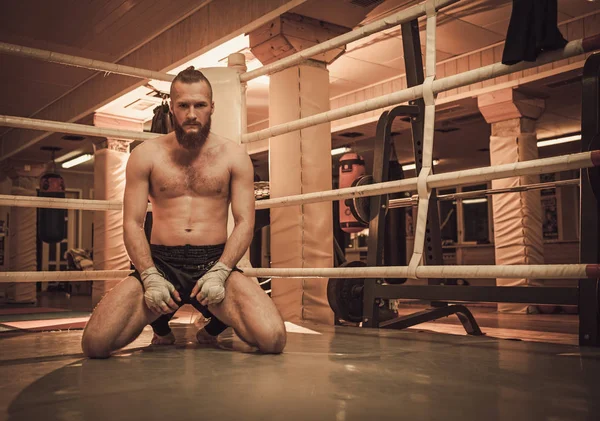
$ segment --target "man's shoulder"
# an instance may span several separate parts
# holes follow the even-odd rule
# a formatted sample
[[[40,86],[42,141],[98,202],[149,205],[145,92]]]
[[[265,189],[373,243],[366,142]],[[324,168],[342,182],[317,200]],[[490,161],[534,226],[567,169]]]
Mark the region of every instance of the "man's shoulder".
[[[138,154],[145,154],[158,152],[160,150],[165,148],[168,142],[169,134],[164,134],[154,138],[145,140],[140,144],[136,146],[132,152]]]
[[[231,161],[239,163],[240,161],[244,161],[250,158],[249,157],[247,150],[244,144],[240,144],[233,141],[229,141],[227,146],[228,150],[227,152],[230,157]]]
[[[237,158],[241,157],[248,156],[245,145],[239,143],[229,138],[222,136],[217,135],[221,148],[222,152],[227,154],[232,158]]]
[[[168,135],[161,135],[154,138],[143,141],[132,150],[129,161],[132,165],[151,166],[157,157],[160,156],[167,146],[168,142]]]

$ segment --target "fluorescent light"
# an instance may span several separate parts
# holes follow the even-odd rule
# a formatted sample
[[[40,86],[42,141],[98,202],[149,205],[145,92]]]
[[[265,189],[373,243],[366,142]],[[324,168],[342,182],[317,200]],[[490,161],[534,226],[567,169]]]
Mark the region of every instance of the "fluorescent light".
[[[62,164],[62,168],[63,168],[67,169],[88,161],[92,159],[94,155],[90,154],[85,154],[78,157],[65,162]]]
[[[347,147],[339,147],[341,148],[336,148],[331,150],[331,155],[333,156],[345,153],[350,151],[351,149]]]
[[[581,140],[581,134],[576,134],[578,135],[570,135],[568,136],[551,139],[541,140],[537,142],[537,146],[540,147],[549,146],[559,144]]]
[[[402,170],[404,171],[415,170],[416,168],[416,164],[414,163],[410,164],[406,164],[402,166]],[[434,159],[433,162],[433,166],[438,165],[439,161]]]
[[[476,198],[474,199],[465,199],[462,201],[464,205],[465,204],[474,204],[485,203],[489,200],[486,198]]]
[[[63,155],[55,159],[56,164],[57,163],[61,163],[70,159],[73,157],[80,155],[84,152],[84,150],[80,148],[81,149],[74,150]]]

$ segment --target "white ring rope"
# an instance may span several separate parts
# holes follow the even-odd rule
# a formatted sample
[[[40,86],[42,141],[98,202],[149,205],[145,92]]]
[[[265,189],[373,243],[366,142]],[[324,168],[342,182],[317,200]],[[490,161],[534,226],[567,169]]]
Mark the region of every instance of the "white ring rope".
[[[439,9],[454,3],[458,2],[458,0],[430,0],[426,3],[422,3],[403,10],[357,29],[296,53],[288,57],[279,60],[273,63],[242,74],[240,77],[241,82],[246,82],[261,76],[275,73],[300,63],[316,55],[347,44],[384,30],[416,19],[426,14],[428,5],[434,9]]]
[[[318,114],[247,134],[242,134],[242,143],[253,142],[329,122],[399,104],[423,97],[423,85],[419,85],[410,88]],[[584,47],[584,39],[570,41],[563,50],[557,50],[540,54],[535,62],[523,62],[510,66],[497,63],[463,73],[435,80],[432,84],[432,89],[435,94],[512,73],[580,55],[598,48],[597,43],[590,43],[589,47]],[[150,133],[100,128],[81,124],[32,119],[12,116],[0,115],[0,125],[2,126],[94,136],[139,140],[145,140],[158,136]],[[114,135],[108,135],[104,133],[114,133]]]
[[[106,280],[122,280],[134,271],[131,270],[90,270],[86,271],[60,271],[18,272],[0,272],[0,283],[13,282],[23,283],[34,282],[60,282],[83,281]]]
[[[427,217],[432,189],[428,186],[427,179],[433,172],[433,155],[435,112],[435,96],[433,90],[433,84],[436,73],[436,23],[437,13],[432,2],[427,1],[426,6],[427,17],[426,26],[426,75],[423,85],[423,101],[425,106],[424,115],[423,140],[421,157],[422,164],[419,172],[417,181],[418,203],[413,253],[409,262],[409,277],[416,278],[417,267],[423,262],[423,254],[425,246],[425,232],[427,228]]]
[[[0,53],[2,53],[36,59],[49,62],[111,73],[118,74],[146,79],[152,79],[171,82],[175,76],[166,73],[137,68],[129,66],[70,55],[44,50],[0,42]]]
[[[600,265],[572,264],[563,265],[486,265],[438,266],[420,266],[416,268],[415,274],[418,279],[441,278],[526,278],[549,279],[594,279],[599,276]],[[245,267],[241,268],[246,276],[253,277],[286,278],[308,277],[313,278],[403,278],[410,277],[409,267],[405,266],[376,267],[334,268],[253,268]],[[131,270],[98,270],[94,271],[54,271],[32,272],[0,272],[0,283],[6,283],[10,282],[23,283],[43,281],[47,282],[52,281],[61,282],[103,280],[121,280],[131,274]]]
[[[437,201],[445,201],[461,199],[478,198],[483,198],[489,195],[493,195],[507,193],[512,193],[535,190],[552,189],[560,187],[575,186],[579,186],[580,182],[579,179],[571,179],[567,180],[561,180],[552,182],[528,184],[504,188],[478,190],[463,192],[437,195]],[[414,195],[410,197],[389,200],[388,205],[388,209],[411,207],[418,204],[418,195]]]
[[[480,183],[502,178],[563,171],[594,167],[600,159],[600,151],[593,151],[574,154],[479,168],[429,175],[427,179],[427,185],[429,189],[450,187],[459,185]],[[391,193],[413,191],[417,189],[417,178],[405,179],[361,186],[296,195],[256,201],[255,206],[256,210],[327,201],[340,200],[357,197],[366,197]],[[95,210],[101,211],[122,209],[122,201],[114,201],[78,199],[47,198],[26,196],[0,195],[0,206],[29,207],[64,209]]]
[[[74,123],[68,123],[46,120],[0,115],[0,126],[55,132],[59,132],[67,134],[72,134],[113,138],[117,139],[144,140],[148,140],[160,136],[160,134],[147,132],[139,132],[128,130],[105,128]]]
[[[273,63],[242,74],[240,78],[241,82],[246,82],[261,76],[278,72],[293,66],[314,56],[381,31],[421,17],[426,14],[426,8],[424,3],[411,7],[376,21],[362,27],[309,48]],[[167,73],[81,57],[56,52],[0,42],[0,53],[25,57],[53,63],[140,78],[171,82],[175,76]],[[458,0],[436,0],[432,2],[432,6],[438,9],[460,1]]]
[[[423,97],[423,84],[413,87],[370,99],[350,105],[321,113],[247,134],[242,136],[242,143],[248,143],[277,136],[321,124],[407,102]],[[491,79],[497,77],[528,69],[583,54],[598,48],[596,44],[584,48],[584,39],[580,39],[569,42],[564,49],[541,53],[535,62],[521,62],[512,66],[505,65],[500,62],[459,74],[435,80],[433,84],[433,93],[438,93]]]

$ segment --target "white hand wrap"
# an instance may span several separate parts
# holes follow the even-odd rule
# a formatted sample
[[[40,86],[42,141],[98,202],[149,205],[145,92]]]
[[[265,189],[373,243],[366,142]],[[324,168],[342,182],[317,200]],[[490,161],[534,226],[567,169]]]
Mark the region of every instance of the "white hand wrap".
[[[144,296],[147,306],[152,310],[158,313],[164,313],[163,305],[169,307],[168,302],[172,299],[171,295],[176,288],[160,274],[156,267],[151,267],[140,273],[144,287]]]
[[[221,302],[225,296],[225,283],[232,270],[222,263],[218,262],[204,275],[197,281],[196,289],[199,290],[197,300],[201,303],[204,299],[208,299],[208,304],[216,304]]]

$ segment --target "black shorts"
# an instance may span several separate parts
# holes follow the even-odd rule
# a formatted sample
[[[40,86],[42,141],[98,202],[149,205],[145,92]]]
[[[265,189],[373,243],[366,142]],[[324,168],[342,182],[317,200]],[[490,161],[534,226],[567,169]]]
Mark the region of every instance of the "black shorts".
[[[195,246],[190,245],[180,246],[167,246],[150,244],[152,258],[157,269],[175,288],[179,293],[181,300],[178,305],[190,304],[211,321],[206,328],[209,333],[216,336],[224,330],[227,326],[214,317],[207,307],[200,304],[195,298],[191,300],[190,295],[198,279],[204,275],[213,265],[217,263],[223,252],[225,245]],[[168,321],[173,317],[174,313],[162,315],[150,325],[158,335],[163,336],[169,333]],[[136,269],[131,275],[137,279],[143,284],[139,273]],[[238,268],[234,267],[234,271],[242,272]]]

